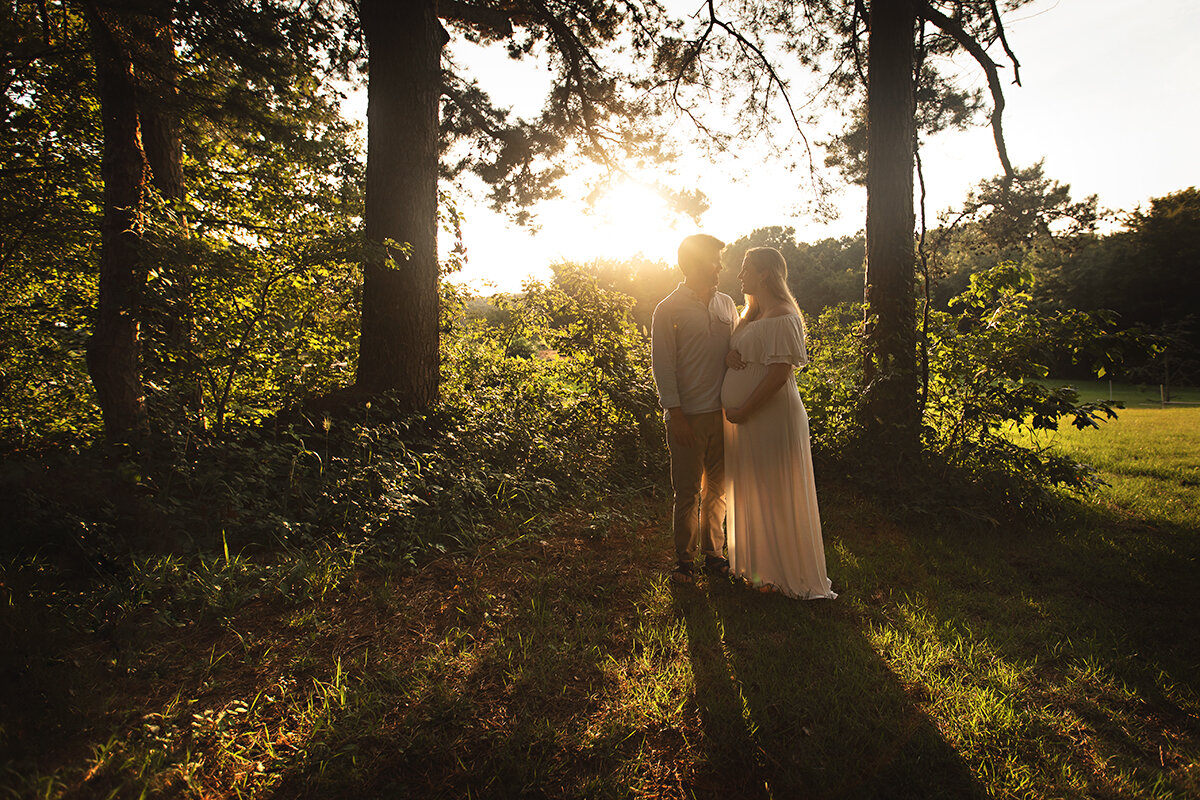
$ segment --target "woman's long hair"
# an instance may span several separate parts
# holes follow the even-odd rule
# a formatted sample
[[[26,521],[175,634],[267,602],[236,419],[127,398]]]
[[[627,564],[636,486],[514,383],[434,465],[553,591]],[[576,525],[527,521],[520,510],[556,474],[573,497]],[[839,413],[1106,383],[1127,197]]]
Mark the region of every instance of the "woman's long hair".
[[[802,327],[804,323],[803,318],[795,299],[787,285],[787,263],[781,252],[774,247],[753,247],[746,251],[744,258],[762,277],[767,291],[776,298],[789,304],[800,318]],[[761,314],[761,307],[755,295],[746,294],[747,300],[738,323],[738,328],[759,318]]]

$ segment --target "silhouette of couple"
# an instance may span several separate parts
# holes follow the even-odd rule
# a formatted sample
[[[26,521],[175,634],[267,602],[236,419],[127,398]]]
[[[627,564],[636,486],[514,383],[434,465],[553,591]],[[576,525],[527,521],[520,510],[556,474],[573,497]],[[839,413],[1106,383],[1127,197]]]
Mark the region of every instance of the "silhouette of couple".
[[[678,266],[685,280],[655,308],[652,324],[652,369],[666,423],[673,493],[673,528],[676,563],[669,578],[679,584],[694,583],[697,556],[703,556],[706,573],[739,577],[757,589],[803,599],[835,598],[826,570],[811,453],[808,418],[796,386],[794,369],[807,363],[804,321],[786,282],[787,265],[780,251],[763,246],[747,250],[738,277],[747,302],[739,314],[731,297],[717,290],[724,242],[701,233],[684,239],[678,250]]]

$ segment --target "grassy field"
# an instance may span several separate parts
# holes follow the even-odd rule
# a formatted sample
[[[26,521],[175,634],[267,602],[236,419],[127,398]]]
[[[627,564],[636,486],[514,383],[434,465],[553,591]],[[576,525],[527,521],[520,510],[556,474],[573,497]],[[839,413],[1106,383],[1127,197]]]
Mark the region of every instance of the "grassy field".
[[[1048,443],[1084,461],[1098,466],[1111,486],[1094,499],[1096,503],[1120,516],[1134,516],[1146,521],[1200,532],[1200,440],[1200,407],[1137,408],[1131,405],[1119,411],[1117,420],[1103,423],[1100,430],[1078,431],[1068,425],[1048,439]]]
[[[1110,383],[1106,381],[1080,381],[1068,379],[1051,379],[1045,383],[1057,385],[1067,384],[1075,387],[1079,390],[1081,399],[1086,401],[1111,400],[1124,403],[1126,407],[1131,409],[1146,408],[1162,408],[1164,398],[1168,393],[1157,385],[1149,385]],[[1200,405],[1200,388],[1186,387],[1172,387],[1169,391],[1168,407],[1175,405],[1189,406]]]
[[[274,797],[1035,798],[1200,797],[1200,488],[1200,409],[1129,410],[1099,431],[1061,433],[1055,445],[1088,455],[1113,486],[1038,530],[959,528],[950,521],[904,521],[849,486],[820,484],[830,574],[840,599],[805,603],[760,594],[718,578],[680,589],[667,583],[668,512],[661,500],[531,522],[472,554],[400,572],[329,556],[267,571],[235,556],[197,564],[145,562],[107,592],[51,583],[26,567],[5,572],[0,694],[0,787],[17,797]]]

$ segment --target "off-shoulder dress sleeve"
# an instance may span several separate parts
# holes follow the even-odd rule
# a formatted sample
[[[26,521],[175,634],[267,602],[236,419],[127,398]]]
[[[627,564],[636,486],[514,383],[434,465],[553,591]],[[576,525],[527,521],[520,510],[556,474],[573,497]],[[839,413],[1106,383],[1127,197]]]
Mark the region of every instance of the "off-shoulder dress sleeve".
[[[791,313],[777,317],[771,317],[763,320],[764,326],[763,334],[765,346],[763,364],[786,363],[796,366],[805,366],[808,362],[803,325],[799,317]]]

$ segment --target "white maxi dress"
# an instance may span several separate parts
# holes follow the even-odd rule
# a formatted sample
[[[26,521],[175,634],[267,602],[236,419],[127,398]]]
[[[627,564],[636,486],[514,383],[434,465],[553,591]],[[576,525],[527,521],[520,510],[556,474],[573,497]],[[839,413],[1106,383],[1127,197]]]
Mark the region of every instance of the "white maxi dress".
[[[827,573],[813,469],[808,418],[796,386],[793,369],[786,383],[742,424],[725,423],[725,458],[727,543],[732,572],[756,585],[770,584],[789,597],[808,599],[835,598]],[[786,363],[798,367],[807,363],[803,326],[799,316],[790,314],[751,321],[733,333],[730,348],[739,351],[746,367],[726,372],[722,388],[722,403],[725,408],[739,408],[764,378],[769,364]]]

